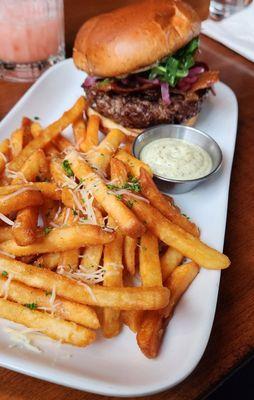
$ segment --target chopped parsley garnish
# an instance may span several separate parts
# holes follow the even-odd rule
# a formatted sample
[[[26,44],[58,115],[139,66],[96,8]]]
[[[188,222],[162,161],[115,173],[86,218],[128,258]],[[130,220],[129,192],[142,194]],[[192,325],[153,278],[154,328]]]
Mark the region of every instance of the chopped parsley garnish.
[[[179,81],[181,79],[187,76],[190,68],[194,66],[195,62],[195,54],[199,46],[199,38],[196,37],[189,43],[184,47],[176,52],[174,55],[167,58],[151,69],[149,75],[149,79],[153,80],[157,78],[162,82],[167,82],[171,87],[175,87]]]
[[[78,212],[74,209],[72,209],[72,212],[74,216],[77,216],[78,214]]]
[[[44,230],[45,235],[49,234],[53,229],[53,227],[45,227]]]
[[[107,184],[107,188],[110,190],[114,190],[125,189],[130,190],[136,192],[140,192],[141,190],[141,188],[140,183],[139,183],[137,178],[133,177],[134,178],[131,178],[129,182],[127,182],[123,185],[122,186],[118,186],[113,184]]]
[[[127,200],[126,203],[126,205],[130,208],[132,208],[134,203],[135,202],[131,200]]]
[[[71,165],[68,160],[64,160],[62,164],[62,166],[67,176],[70,177],[74,176],[74,174],[71,168]]]
[[[47,296],[52,295],[52,291],[46,291],[45,294]]]
[[[132,178],[130,182],[128,182],[123,185],[123,189],[127,189],[135,192],[140,192],[141,190],[141,188],[140,183],[139,183],[137,178]]]
[[[38,307],[36,303],[27,303],[25,304],[24,305],[24,306],[32,310],[36,310]]]
[[[122,200],[122,196],[123,197],[121,194],[117,194],[116,197],[118,200]]]
[[[34,116],[34,120],[40,120],[40,117],[38,116]]]
[[[106,185],[109,190],[116,190],[120,189],[120,187],[116,185],[112,184],[108,184]]]
[[[8,277],[8,272],[6,271],[2,271],[2,276],[4,277]]]

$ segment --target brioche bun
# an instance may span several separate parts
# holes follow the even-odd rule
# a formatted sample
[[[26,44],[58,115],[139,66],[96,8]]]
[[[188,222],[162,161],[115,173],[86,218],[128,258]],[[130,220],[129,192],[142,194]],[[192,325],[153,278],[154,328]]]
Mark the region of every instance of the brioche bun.
[[[122,131],[125,135],[130,136],[136,137],[138,134],[142,132],[142,130],[141,129],[127,128],[117,123],[110,119],[103,116],[90,107],[89,107],[87,111],[87,115],[89,116],[94,115],[98,115],[100,119],[100,123],[102,130],[106,131],[106,132],[113,129],[118,129]]]
[[[141,129],[133,129],[127,128],[117,123],[110,119],[103,116],[99,113],[94,110],[90,107],[89,107],[87,111],[87,113],[88,117],[92,115],[98,115],[100,119],[100,124],[102,131],[107,132],[113,129],[118,129],[122,131],[125,135],[130,136],[134,138],[144,131]],[[183,122],[183,125],[190,126],[194,126],[197,121],[198,117],[198,115],[195,116]]]
[[[78,32],[74,45],[73,56],[74,62],[79,69],[83,70],[92,76],[103,77],[113,77],[128,74],[153,64],[165,57],[172,54],[185,45],[192,39],[200,33],[200,18],[195,10],[189,5],[179,0],[142,0],[128,6],[117,9],[109,13],[99,15],[92,18],[85,22]]]

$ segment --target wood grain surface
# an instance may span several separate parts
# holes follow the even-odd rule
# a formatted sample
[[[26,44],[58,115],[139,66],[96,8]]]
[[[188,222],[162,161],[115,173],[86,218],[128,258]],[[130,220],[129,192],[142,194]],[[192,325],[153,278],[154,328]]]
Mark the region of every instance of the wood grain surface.
[[[203,397],[246,359],[252,355],[254,342],[254,301],[253,294],[254,272],[253,266],[254,262],[254,158],[253,154],[254,132],[254,71],[253,64],[230,50],[208,38],[202,37],[203,59],[208,62],[211,67],[221,70],[221,80],[231,87],[237,95],[239,106],[239,125],[229,198],[227,227],[225,241],[225,252],[232,261],[232,266],[222,274],[217,310],[211,336],[205,353],[197,368],[187,379],[172,390],[145,398],[159,400],[189,400],[198,399]],[[109,398],[82,392],[45,382],[0,368],[0,400],[66,400],[96,400]],[[121,0],[65,0],[66,28],[66,43],[67,55],[70,56],[74,37],[79,27],[86,18],[129,2]],[[28,88],[30,84],[15,84],[0,81],[0,119],[6,114]],[[212,212],[209,208],[209,204],[203,204],[207,209],[207,215],[212,219]],[[223,125],[220,132],[223,134]],[[168,350],[170,358],[170,347]]]

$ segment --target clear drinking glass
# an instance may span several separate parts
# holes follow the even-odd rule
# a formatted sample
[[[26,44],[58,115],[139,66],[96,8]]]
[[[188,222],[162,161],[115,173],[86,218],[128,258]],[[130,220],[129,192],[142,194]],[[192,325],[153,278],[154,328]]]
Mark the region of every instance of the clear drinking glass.
[[[211,18],[216,20],[220,20],[233,14],[241,10],[252,2],[252,0],[211,0],[210,5],[210,16]]]
[[[47,68],[51,65],[65,58],[64,40],[64,19],[63,0],[0,0],[0,77],[6,80],[17,81],[33,81]]]

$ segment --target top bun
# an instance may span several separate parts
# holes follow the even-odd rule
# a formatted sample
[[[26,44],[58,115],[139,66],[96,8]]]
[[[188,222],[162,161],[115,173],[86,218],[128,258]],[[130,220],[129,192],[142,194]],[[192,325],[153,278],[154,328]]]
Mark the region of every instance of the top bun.
[[[189,5],[179,0],[143,0],[122,8],[117,9],[109,13],[99,15],[92,18],[85,22],[79,31],[75,41],[73,53],[74,62],[78,68],[83,70],[92,76],[103,77],[111,77],[125,75],[153,64],[168,55],[172,54],[185,45],[193,38],[199,34],[201,21],[196,11]]]

